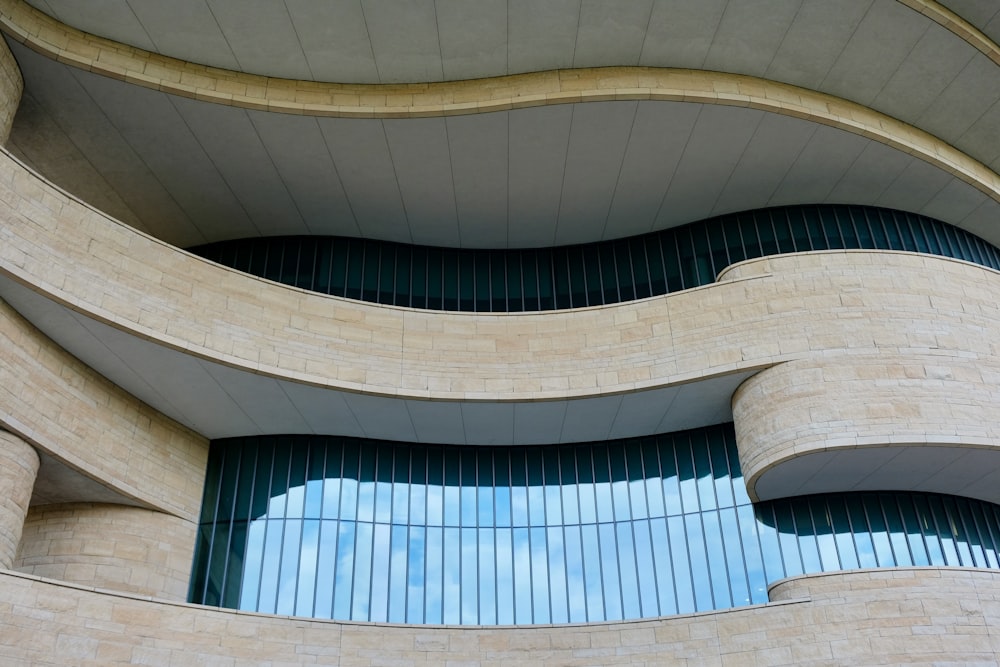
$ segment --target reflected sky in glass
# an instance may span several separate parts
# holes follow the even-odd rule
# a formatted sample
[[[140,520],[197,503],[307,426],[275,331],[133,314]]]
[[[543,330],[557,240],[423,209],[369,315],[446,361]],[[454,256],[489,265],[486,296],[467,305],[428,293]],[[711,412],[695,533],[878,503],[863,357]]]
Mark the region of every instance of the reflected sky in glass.
[[[289,436],[224,440],[213,442],[191,600],[206,604],[295,616],[400,623],[491,625],[597,622],[685,613],[767,602],[767,583],[801,573],[912,564],[998,567],[1000,508],[981,502],[929,494],[869,493],[814,496],[751,505],[738,466],[731,424],[694,431],[613,442],[523,448],[408,445],[345,438]]]

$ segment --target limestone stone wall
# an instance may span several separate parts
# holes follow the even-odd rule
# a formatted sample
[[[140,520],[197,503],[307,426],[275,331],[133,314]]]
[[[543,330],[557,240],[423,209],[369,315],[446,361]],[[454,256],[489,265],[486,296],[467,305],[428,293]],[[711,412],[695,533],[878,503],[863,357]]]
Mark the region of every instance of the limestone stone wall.
[[[130,506],[107,504],[73,503],[32,507],[26,518],[18,556],[12,567],[18,571],[75,583],[179,601],[186,600],[196,529],[195,523],[160,512]]]
[[[827,251],[753,259],[727,268],[715,284],[645,300],[570,311],[508,314],[443,313],[356,302],[279,285],[218,266],[180,251],[111,219],[59,191],[6,155],[0,155],[0,196],[11,208],[0,234],[0,273],[80,312],[162,346],[245,371],[321,387],[394,399],[509,402],[610,396],[779,366],[748,383],[738,410],[747,415],[747,463],[751,476],[806,446],[864,445],[904,435],[914,443],[970,445],[997,451],[995,387],[1000,358],[995,332],[1000,330],[1000,272],[966,262],[905,252]],[[110,412],[95,405],[89,391],[102,382],[87,370],[55,371],[60,352],[46,346],[41,364],[33,335],[18,331],[3,352],[10,360],[6,424],[38,446],[128,494],[190,518],[197,512],[205,441],[153,413],[113,388],[97,392],[121,404]],[[813,428],[824,420],[838,429],[836,439]],[[106,456],[89,443],[99,440],[117,454]],[[820,375],[824,382],[821,397],[812,383]],[[158,437],[171,442],[167,448],[150,445]],[[779,388],[787,404],[774,406]],[[852,402],[831,402],[833,395],[849,397]]]
[[[847,491],[849,482],[861,482],[871,489],[913,489],[972,495],[972,487],[959,487],[954,470],[947,478],[953,486],[939,489],[935,471],[953,461],[944,457],[948,451],[955,460],[970,450],[991,450],[1000,445],[1000,425],[994,416],[1000,414],[1000,366],[994,356],[965,357],[948,350],[926,350],[919,354],[882,354],[824,355],[784,363],[764,370],[744,382],[733,396],[733,412],[742,469],[753,497],[763,499],[783,496],[778,487],[792,493],[810,472],[822,470],[824,476],[799,492]],[[896,452],[908,460],[895,465],[896,477],[872,476],[880,457],[892,457]],[[854,477],[830,458],[835,453],[858,460]],[[969,477],[979,485],[996,482],[993,478],[977,481],[988,469],[979,466]],[[781,465],[790,464],[792,479],[772,480]],[[937,322],[927,321],[928,329],[939,327]],[[804,459],[811,457],[817,462],[809,466]],[[760,484],[771,475],[770,484]]]
[[[199,514],[208,447],[207,440],[132,397],[60,348],[0,300],[0,426],[17,433],[38,448],[136,502],[162,510],[193,522]]]
[[[717,284],[641,301],[562,312],[503,314],[443,313],[356,302],[279,285],[211,264],[164,244],[108,218],[55,189],[5,155],[0,155],[0,194],[12,207],[0,247],[0,271],[50,298],[138,336],[187,353],[260,374],[349,391],[416,399],[516,401],[599,396],[665,386],[832,352],[857,353],[949,350],[973,358],[993,358],[1000,315],[995,297],[1000,273],[965,262],[909,253],[869,251],[827,251],[752,260],[728,269]]]
[[[6,144],[16,112],[20,102],[23,90],[23,80],[16,61],[6,43],[0,42],[0,145]]]
[[[39,467],[39,457],[32,447],[14,434],[0,430],[0,569],[11,568],[22,533],[22,529],[37,472]]]
[[[391,665],[402,667],[421,664],[529,666],[578,665],[867,665],[931,664],[938,665],[996,664],[1000,656],[1000,571],[915,568],[806,576],[776,583],[771,592],[774,602],[763,606],[642,621],[524,628],[414,627],[323,621],[227,611],[112,594],[13,573],[0,573],[0,626],[10,630],[0,636],[0,660],[6,665],[96,665],[133,664],[180,665],[296,664]]]

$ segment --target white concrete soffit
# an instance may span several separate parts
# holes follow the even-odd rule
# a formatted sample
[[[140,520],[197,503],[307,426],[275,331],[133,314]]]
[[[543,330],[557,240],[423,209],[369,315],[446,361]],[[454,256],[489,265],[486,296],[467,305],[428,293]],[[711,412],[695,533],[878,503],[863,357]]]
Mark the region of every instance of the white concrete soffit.
[[[31,129],[14,135],[13,148],[53,180],[125,221],[181,246],[226,238],[275,234],[340,234],[446,246],[511,247],[556,245],[627,236],[727,212],[777,204],[825,202],[870,203],[924,213],[964,227],[996,243],[1000,112],[1000,69],[988,56],[952,31],[897,2],[860,2],[863,16],[840,20],[852,29],[826,46],[810,28],[815,6],[796,13],[762,67],[729,51],[725,41],[711,42],[697,64],[674,52],[663,62],[747,73],[764,79],[705,72],[637,69],[575,70],[459,84],[422,84],[416,88],[453,100],[435,105],[413,92],[397,107],[388,93],[372,108],[356,93],[353,104],[311,103],[331,91],[328,84],[262,79],[271,88],[305,86],[305,101],[253,92],[238,72],[201,71],[241,86],[243,95],[166,78],[163,58],[118,45],[120,58],[86,60],[54,36],[19,33],[9,14],[25,15],[23,3],[7,2],[7,30],[30,45],[75,66],[70,68],[15,46],[28,85],[21,115]],[[734,0],[710,26],[728,25],[746,6]],[[585,64],[634,63],[610,53]],[[135,86],[83,71],[81,66],[127,80]],[[116,45],[88,36],[101,52]],[[389,116],[377,119],[330,118],[374,114]],[[223,102],[216,106],[180,95]],[[48,140],[31,142],[41,128]],[[275,115],[254,107],[292,112]],[[335,94],[350,99],[350,86]],[[435,118],[391,118],[416,114]]]
[[[812,113],[759,92],[759,108],[719,104],[714,92],[685,101],[619,100],[551,105],[447,117],[395,119],[317,117],[244,109],[166,94],[60,64],[14,44],[26,82],[25,97],[12,134],[12,148],[49,179],[119,219],[180,247],[224,239],[285,234],[330,234],[450,247],[540,247],[618,238],[666,228],[728,212],[786,204],[831,202],[879,205],[929,215],[1000,243],[1000,176],[930,136],[869,111],[870,117]]]

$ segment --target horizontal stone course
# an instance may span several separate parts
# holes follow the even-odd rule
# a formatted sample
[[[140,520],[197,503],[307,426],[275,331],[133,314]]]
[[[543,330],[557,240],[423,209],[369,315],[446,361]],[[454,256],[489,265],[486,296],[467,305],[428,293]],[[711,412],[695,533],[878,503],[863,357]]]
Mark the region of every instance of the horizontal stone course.
[[[995,295],[1000,273],[964,262],[908,253],[868,251],[831,251],[772,257],[744,262],[725,271],[717,284],[639,301],[571,311],[493,315],[409,310],[315,294],[230,271],[179,251],[105,217],[30,176],[15,160],[0,159],[0,194],[15,204],[0,247],[0,271],[44,294],[90,316],[157,343],[249,371],[342,390],[408,398],[451,400],[541,400],[623,393],[763,367],[816,354],[927,351],[986,358],[997,353],[989,329],[1000,324]],[[63,210],[83,208],[84,225],[65,220]],[[139,273],[128,268],[137,261],[151,270]]]
[[[74,583],[180,601],[186,600],[196,532],[196,524],[161,512],[123,505],[84,503],[33,506],[26,517],[18,554],[12,569],[22,572]]]
[[[714,284],[664,296],[594,308],[542,313],[487,314],[420,311],[358,302],[298,290],[213,265],[116,222],[49,185],[7,155],[0,155],[0,197],[12,207],[0,234],[0,272],[51,299],[143,339],[234,368],[334,390],[408,399],[505,402],[610,396],[771,368],[747,385],[744,394],[766,378],[786,377],[783,409],[770,410],[776,396],[770,388],[755,399],[765,423],[748,430],[745,465],[751,474],[821,441],[823,447],[920,442],[996,447],[997,434],[988,415],[997,410],[996,378],[1000,378],[1000,308],[995,297],[1000,273],[965,262],[909,252],[829,251],[767,257],[729,266]],[[2,349],[8,398],[0,402],[0,421],[45,451],[143,503],[193,519],[200,499],[206,442],[103,381],[6,309],[3,331],[10,343]],[[829,398],[834,395],[852,398],[854,408]]]
[[[33,445],[121,494],[126,501],[157,508],[193,522],[198,517],[208,448],[207,440],[173,421],[111,383],[49,340],[5,303],[0,300],[0,425],[19,434]]]
[[[1000,622],[1000,572],[958,569],[907,568],[803,576],[774,583],[771,604],[725,611],[630,622],[523,628],[433,627],[348,623],[262,615],[158,601],[48,581],[27,575],[0,572],[0,623],[14,631],[0,641],[0,656],[5,664],[100,665],[137,663],[176,665],[268,663],[273,664],[409,665],[426,664],[472,665],[711,664],[725,665],[934,664],[971,664],[1000,660],[1000,639],[986,630]],[[941,633],[926,633],[930,621]]]
[[[873,472],[868,465],[855,473],[846,473],[824,457],[833,452],[862,456],[864,447],[903,451],[907,447],[934,447],[934,464],[893,463],[898,473],[890,482],[879,476],[881,489],[914,489],[983,497],[963,485],[976,481],[976,487],[989,492],[977,478],[992,472],[980,456],[980,469],[945,475],[946,488],[932,476],[939,469],[958,463],[971,450],[995,451],[1000,442],[1000,426],[993,417],[1000,412],[1000,364],[994,355],[968,355],[934,344],[938,337],[930,335],[926,346],[879,353],[816,356],[780,364],[756,374],[741,385],[733,397],[734,418],[742,468],[752,497],[773,498],[773,490],[760,491],[758,481],[781,474],[781,465],[794,463],[794,475],[800,479],[783,481],[783,488],[803,484],[807,489],[811,473],[822,470],[823,479],[835,478],[845,485],[852,479],[864,484],[864,475]],[[933,327],[947,332],[947,325],[935,322]],[[800,465],[806,456],[817,463]],[[983,498],[996,503],[997,494]],[[946,461],[942,451],[951,453]]]

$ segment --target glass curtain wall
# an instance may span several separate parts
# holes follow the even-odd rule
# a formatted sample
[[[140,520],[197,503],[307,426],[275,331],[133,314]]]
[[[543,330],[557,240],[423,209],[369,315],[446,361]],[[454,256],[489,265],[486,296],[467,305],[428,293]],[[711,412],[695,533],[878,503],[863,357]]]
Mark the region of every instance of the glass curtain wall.
[[[924,216],[872,207],[825,205],[775,208],[723,216],[659,232],[621,240],[558,248],[519,250],[477,250],[443,249],[337,237],[273,237],[220,242],[190,249],[194,253],[221,264],[271,280],[313,291],[384,304],[449,311],[514,312],[576,308],[635,300],[711,283],[722,269],[735,262],[768,255],[830,249],[874,249],[911,251],[958,258],[1000,270],[1000,251],[972,234]]]
[[[765,602],[768,582],[803,573],[901,565],[999,567],[1000,508],[980,501],[918,493],[868,493],[806,497],[751,505],[740,472],[731,424],[679,433],[602,443],[529,447],[461,447],[414,445],[335,437],[275,436],[213,441],[191,595],[193,602],[269,613],[348,620],[438,624],[540,624],[630,619],[726,608]]]

